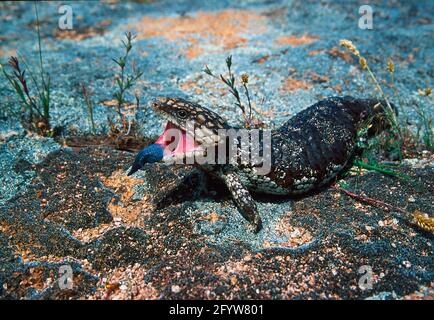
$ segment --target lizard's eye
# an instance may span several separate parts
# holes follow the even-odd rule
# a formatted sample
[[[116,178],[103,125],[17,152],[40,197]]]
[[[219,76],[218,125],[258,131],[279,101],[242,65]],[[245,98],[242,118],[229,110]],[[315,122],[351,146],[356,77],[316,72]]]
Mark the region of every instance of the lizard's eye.
[[[181,110],[177,111],[178,118],[179,116],[181,119],[185,119],[187,116],[187,112],[183,110]]]

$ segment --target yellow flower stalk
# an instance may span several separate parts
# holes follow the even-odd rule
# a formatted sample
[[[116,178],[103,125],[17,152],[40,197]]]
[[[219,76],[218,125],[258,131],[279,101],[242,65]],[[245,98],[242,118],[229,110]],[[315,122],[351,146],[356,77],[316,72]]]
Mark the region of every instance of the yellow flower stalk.
[[[359,63],[362,69],[367,71],[371,78],[375,86],[385,101],[387,105],[388,109],[388,114],[392,123],[393,127],[395,128],[398,135],[401,139],[401,133],[396,117],[395,113],[392,108],[388,99],[377,80],[374,74],[370,68],[368,64],[366,59],[362,56],[357,48],[353,43],[353,42],[347,39],[340,40],[340,45],[349,50],[353,54],[359,58]]]
[[[360,57],[360,53],[356,47],[352,42],[352,41],[346,39],[342,39],[341,41],[340,39],[340,45],[346,48],[354,54],[355,56]]]

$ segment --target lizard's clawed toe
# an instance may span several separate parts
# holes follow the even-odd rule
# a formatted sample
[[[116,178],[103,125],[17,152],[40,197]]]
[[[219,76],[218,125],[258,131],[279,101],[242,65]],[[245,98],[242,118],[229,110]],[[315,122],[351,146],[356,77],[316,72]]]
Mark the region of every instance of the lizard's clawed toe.
[[[254,228],[255,226],[254,232],[257,233],[262,230],[262,226],[263,227],[261,218],[258,217],[257,221],[254,221]]]

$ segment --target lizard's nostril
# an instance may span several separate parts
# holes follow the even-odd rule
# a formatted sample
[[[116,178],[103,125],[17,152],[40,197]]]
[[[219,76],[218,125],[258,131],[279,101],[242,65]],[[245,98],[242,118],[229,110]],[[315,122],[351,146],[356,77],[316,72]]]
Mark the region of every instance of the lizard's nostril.
[[[164,97],[157,97],[152,103],[152,107],[155,108],[161,108],[163,107],[170,102],[170,98]]]
[[[160,108],[164,105],[164,101],[162,99],[160,100],[161,99],[157,99],[153,101],[152,102],[151,104],[152,108],[157,109],[155,108]]]

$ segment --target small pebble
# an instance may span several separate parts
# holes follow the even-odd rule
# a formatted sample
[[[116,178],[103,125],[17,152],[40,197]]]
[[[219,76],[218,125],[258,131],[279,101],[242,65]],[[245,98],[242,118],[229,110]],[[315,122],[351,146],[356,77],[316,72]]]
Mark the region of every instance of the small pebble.
[[[301,235],[301,231],[300,233],[299,229],[295,229],[292,233],[291,231],[290,237],[293,238],[299,237]]]
[[[245,256],[243,260],[246,262],[248,262],[252,260],[252,257],[250,255],[246,255],[248,256]]]
[[[180,286],[176,285],[172,285],[171,290],[173,293],[179,293],[181,290]]]

